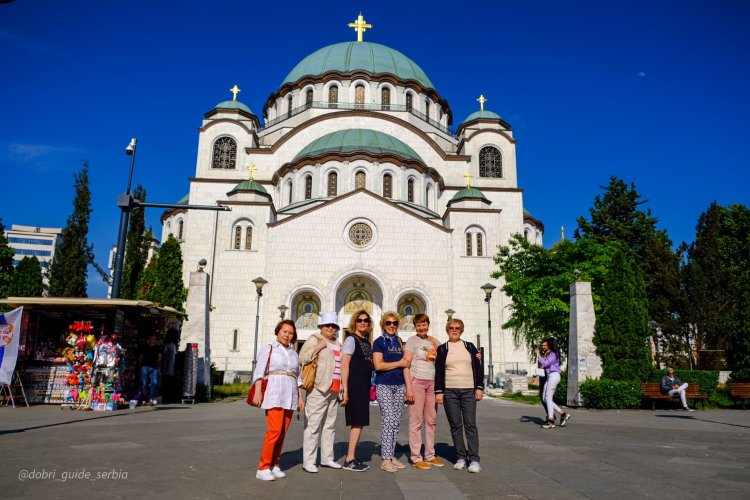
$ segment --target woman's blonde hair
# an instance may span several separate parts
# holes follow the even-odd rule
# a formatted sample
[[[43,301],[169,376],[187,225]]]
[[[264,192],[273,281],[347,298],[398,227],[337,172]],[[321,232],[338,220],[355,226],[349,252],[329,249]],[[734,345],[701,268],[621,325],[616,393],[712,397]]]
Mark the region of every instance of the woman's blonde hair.
[[[366,310],[363,309],[358,311],[351,316],[348,331],[349,335],[357,332],[356,327],[356,319],[363,314],[371,321],[368,323],[367,336],[368,339],[371,335],[373,330],[372,319],[370,315]]]
[[[446,324],[446,332],[448,332],[449,326],[452,324],[459,324],[461,328],[461,332],[463,332],[465,328],[464,323],[461,319],[455,318],[451,318]]]
[[[393,311],[387,311],[382,314],[380,321],[380,326],[381,330],[384,330],[385,326],[385,321],[390,318],[395,318],[395,319],[400,321],[400,317],[399,317],[398,313],[397,313]]]

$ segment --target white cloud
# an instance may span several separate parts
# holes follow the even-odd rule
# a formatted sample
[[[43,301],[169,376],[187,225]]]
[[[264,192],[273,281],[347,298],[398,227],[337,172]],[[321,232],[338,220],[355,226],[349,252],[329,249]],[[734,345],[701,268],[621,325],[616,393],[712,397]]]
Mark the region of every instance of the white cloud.
[[[642,78],[646,76],[646,73],[642,71],[640,72],[638,72],[637,75]]]
[[[61,158],[68,162],[73,155],[79,157],[83,155],[82,150],[73,147],[49,145],[45,144],[33,144],[14,142],[0,142],[0,158],[9,162],[15,163],[42,170],[48,170],[53,169],[60,163]]]

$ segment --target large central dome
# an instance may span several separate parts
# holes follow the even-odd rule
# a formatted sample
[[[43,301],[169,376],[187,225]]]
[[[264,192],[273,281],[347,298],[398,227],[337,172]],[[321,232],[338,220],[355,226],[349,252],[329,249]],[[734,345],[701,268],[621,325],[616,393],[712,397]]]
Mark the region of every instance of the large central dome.
[[[321,75],[331,71],[346,73],[362,70],[374,74],[392,74],[404,80],[415,80],[426,88],[434,88],[432,83],[421,68],[405,55],[398,51],[377,43],[351,41],[335,44],[320,49],[305,58],[295,66],[282,83],[282,85],[295,82],[305,76]]]

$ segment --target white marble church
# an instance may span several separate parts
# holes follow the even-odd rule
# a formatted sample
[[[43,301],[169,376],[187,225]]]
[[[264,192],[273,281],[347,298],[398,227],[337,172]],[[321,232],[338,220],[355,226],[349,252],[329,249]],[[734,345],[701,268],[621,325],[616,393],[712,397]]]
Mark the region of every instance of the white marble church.
[[[508,299],[499,290],[503,283],[492,279],[496,248],[518,232],[541,245],[544,225],[523,208],[523,189],[517,183],[515,140],[510,125],[497,114],[485,109],[481,95],[475,112],[456,124],[448,102],[414,61],[396,49],[361,39],[368,26],[361,16],[351,25],[358,39],[321,48],[298,62],[263,104],[259,116],[238,98],[236,85],[232,90],[234,96],[205,114],[199,132],[198,156],[188,195],[179,203],[231,206],[226,212],[173,209],[163,214],[162,241],[171,233],[183,242],[185,283],[202,258],[209,278],[210,328],[210,358],[228,379],[250,371],[254,354],[257,276],[267,280],[260,303],[259,347],[269,342],[282,312],[296,321],[302,342],[314,331],[320,311],[337,311],[343,328],[355,310],[365,307],[378,322],[383,311],[397,310],[403,318],[400,334],[404,340],[413,334],[412,315],[426,312],[432,320],[432,333],[444,341],[446,313],[465,320],[465,338],[485,347],[485,362],[489,361],[488,312],[482,285],[489,282],[498,287],[492,295],[492,356],[495,374],[511,368],[529,369],[529,355],[513,345],[511,332],[501,330]],[[457,96],[474,101],[477,96]]]

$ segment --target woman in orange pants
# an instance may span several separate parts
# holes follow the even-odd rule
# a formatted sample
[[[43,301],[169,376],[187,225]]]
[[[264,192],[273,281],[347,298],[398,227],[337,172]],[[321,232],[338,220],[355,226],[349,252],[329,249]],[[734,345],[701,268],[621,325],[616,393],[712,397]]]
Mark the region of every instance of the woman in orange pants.
[[[268,430],[265,435],[261,456],[255,478],[265,481],[272,481],[286,476],[279,466],[281,452],[285,436],[292,419],[294,409],[304,410],[304,400],[302,396],[302,383],[298,356],[292,344],[296,337],[296,328],[292,321],[284,320],[277,325],[275,331],[276,339],[273,343],[263,347],[258,355],[259,362],[253,375],[253,382],[255,386],[255,396],[251,404],[265,409]],[[265,394],[261,395],[262,379],[267,372],[268,382]]]

